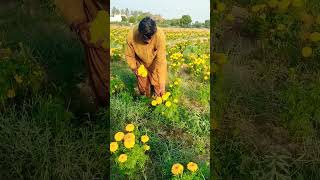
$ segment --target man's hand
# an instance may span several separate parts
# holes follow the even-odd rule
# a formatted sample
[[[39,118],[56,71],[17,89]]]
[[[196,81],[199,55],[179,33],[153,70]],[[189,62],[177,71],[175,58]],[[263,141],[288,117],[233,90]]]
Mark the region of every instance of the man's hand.
[[[138,70],[136,69],[134,69],[132,70],[135,75],[138,76]]]

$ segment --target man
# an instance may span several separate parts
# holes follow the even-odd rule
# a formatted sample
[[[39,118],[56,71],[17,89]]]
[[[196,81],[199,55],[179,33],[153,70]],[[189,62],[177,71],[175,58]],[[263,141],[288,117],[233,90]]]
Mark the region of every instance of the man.
[[[137,79],[138,88],[141,94],[150,97],[152,96],[151,91],[151,86],[153,86],[155,96],[161,96],[165,94],[165,83],[167,75],[166,47],[165,35],[163,31],[159,28],[157,28],[155,21],[149,17],[144,17],[146,18],[142,19],[138,26],[134,27],[129,33],[127,37],[127,45],[125,53],[126,59],[128,64],[131,69],[136,75]],[[138,69],[142,64],[147,70],[147,77],[143,77],[138,74]]]
[[[89,23],[93,21],[99,11],[101,10],[110,11],[106,0],[105,1],[93,0],[55,0],[55,4],[63,17],[69,25],[71,29],[78,34],[85,49],[86,57],[86,61],[87,67],[89,74],[89,79],[91,87],[96,97],[95,100],[95,104],[99,107],[104,107],[109,106],[109,66],[109,59],[110,55],[109,49],[102,47],[101,43],[94,44],[90,42],[89,27]],[[108,19],[105,20],[108,21]]]

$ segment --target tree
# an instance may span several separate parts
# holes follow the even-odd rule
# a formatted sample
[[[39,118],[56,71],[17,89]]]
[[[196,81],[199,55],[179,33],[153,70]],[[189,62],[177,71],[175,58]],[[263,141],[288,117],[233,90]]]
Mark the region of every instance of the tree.
[[[114,6],[111,11],[111,15],[114,16],[116,13],[117,10]]]
[[[132,15],[129,19],[129,23],[135,23],[136,21],[135,17],[133,16]]]
[[[192,25],[197,28],[201,28],[202,27],[202,23],[201,23],[197,21]]]
[[[127,20],[128,20],[126,16],[121,16],[122,20],[122,22],[127,22]]]
[[[125,14],[128,18],[129,14],[129,9],[127,7],[125,10]]]
[[[183,15],[181,19],[180,20],[180,25],[183,27],[188,27],[192,21],[191,17],[189,16],[191,15]]]
[[[120,10],[118,9],[116,9],[116,13],[115,14],[119,15],[120,14]]]
[[[205,26],[206,28],[210,28],[210,20],[205,20]]]
[[[125,14],[125,10],[123,9],[121,9],[121,15],[124,15]]]

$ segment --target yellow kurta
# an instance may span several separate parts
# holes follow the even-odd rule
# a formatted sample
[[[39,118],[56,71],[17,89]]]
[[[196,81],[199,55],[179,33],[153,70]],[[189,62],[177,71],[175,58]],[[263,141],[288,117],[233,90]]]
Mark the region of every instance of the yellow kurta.
[[[157,28],[157,32],[152,36],[151,42],[147,44],[141,40],[137,26],[131,29],[127,37],[127,45],[125,53],[126,59],[129,66],[133,70],[137,69],[142,63],[148,70],[150,80],[152,85],[164,85],[166,81],[167,75],[166,47],[165,34],[161,28]]]

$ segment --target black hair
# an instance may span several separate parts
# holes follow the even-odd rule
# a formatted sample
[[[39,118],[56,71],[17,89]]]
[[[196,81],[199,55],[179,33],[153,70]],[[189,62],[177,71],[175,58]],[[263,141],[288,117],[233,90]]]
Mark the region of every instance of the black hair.
[[[140,21],[138,29],[140,34],[142,35],[142,39],[145,41],[149,40],[150,38],[151,40],[152,35],[154,35],[155,34],[157,30],[156,23],[153,19],[147,16],[147,17],[144,18]]]

